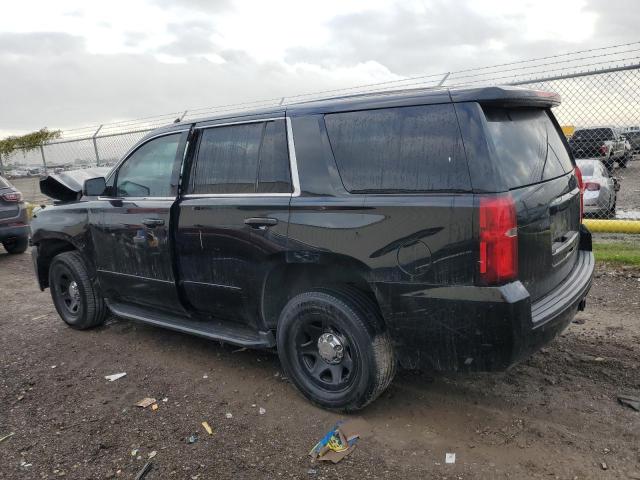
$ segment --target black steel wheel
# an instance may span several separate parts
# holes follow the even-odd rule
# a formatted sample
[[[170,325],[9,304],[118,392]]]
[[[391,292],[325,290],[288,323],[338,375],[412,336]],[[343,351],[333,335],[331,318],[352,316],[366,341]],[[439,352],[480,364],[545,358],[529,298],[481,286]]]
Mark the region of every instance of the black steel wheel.
[[[53,258],[49,271],[49,285],[53,302],[60,317],[70,326],[77,329],[85,329],[97,326],[103,323],[106,315],[106,308],[103,300],[88,272],[85,262],[80,253],[75,251],[62,253]]]
[[[277,333],[278,352],[285,372],[300,391],[314,403],[324,408],[342,411],[354,411],[364,407],[376,398],[387,388],[395,373],[395,357],[388,333],[384,331],[382,319],[374,302],[366,295],[354,289],[333,290],[329,289],[320,289],[300,294],[290,300],[281,313]]]

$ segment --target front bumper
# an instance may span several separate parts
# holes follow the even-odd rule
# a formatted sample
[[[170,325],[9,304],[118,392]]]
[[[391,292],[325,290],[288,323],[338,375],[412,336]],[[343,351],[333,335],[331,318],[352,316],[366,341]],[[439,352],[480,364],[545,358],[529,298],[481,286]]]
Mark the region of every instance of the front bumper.
[[[538,350],[567,327],[584,301],[592,282],[595,263],[592,251],[580,250],[575,266],[565,280],[548,294],[532,303],[528,292],[522,283],[518,281],[498,287],[453,286],[449,287],[416,286],[408,284],[378,285],[379,290],[385,294],[388,300],[383,307],[383,313],[395,344],[400,364],[406,368],[428,368],[451,371],[468,370],[485,371],[504,370]]]

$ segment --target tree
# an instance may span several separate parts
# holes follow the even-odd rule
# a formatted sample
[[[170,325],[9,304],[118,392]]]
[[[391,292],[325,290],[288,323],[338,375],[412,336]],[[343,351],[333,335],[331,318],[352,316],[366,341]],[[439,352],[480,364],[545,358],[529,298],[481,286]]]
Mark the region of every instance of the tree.
[[[7,157],[16,151],[20,150],[26,152],[36,149],[50,141],[61,137],[62,133],[60,130],[49,130],[45,127],[37,131],[20,136],[10,136],[0,140],[0,174],[4,176],[4,168],[2,160],[3,157]]]

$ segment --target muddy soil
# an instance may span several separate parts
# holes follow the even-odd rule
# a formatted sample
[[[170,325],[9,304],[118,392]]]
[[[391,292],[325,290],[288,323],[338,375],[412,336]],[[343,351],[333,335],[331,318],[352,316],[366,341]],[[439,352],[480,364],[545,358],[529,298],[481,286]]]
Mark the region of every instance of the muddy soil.
[[[0,256],[0,437],[15,431],[14,435],[0,444],[0,479],[70,478],[74,479],[133,478],[154,450],[153,467],[145,479],[298,478],[308,479],[359,478],[483,479],[504,478],[613,479],[640,478],[640,413],[617,403],[617,393],[640,394],[640,271],[600,266],[586,308],[564,334],[525,362],[505,373],[459,375],[401,372],[387,392],[358,416],[370,424],[374,434],[360,442],[352,455],[336,465],[311,464],[307,452],[341,416],[313,407],[298,394],[282,374],[275,354],[249,351],[113,318],[96,330],[81,332],[67,328],[54,311],[48,292],[41,293],[36,287],[29,255],[10,256],[2,252]],[[143,397],[156,397],[159,407],[156,411],[132,406]],[[103,376],[124,371],[128,375],[110,383]],[[456,464],[445,464],[445,453],[456,453]],[[210,437],[200,424],[206,420],[215,432]],[[198,435],[195,444],[185,441],[190,435]]]

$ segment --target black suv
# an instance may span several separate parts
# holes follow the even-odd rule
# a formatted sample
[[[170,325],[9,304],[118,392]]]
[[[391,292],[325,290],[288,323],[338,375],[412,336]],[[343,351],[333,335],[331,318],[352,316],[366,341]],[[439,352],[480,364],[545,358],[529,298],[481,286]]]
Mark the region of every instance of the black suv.
[[[17,254],[24,253],[28,246],[29,235],[28,216],[27,210],[21,193],[7,180],[0,175],[0,241],[9,254]]]
[[[305,396],[322,407],[348,411],[365,407],[391,383],[397,365],[452,370],[500,370],[525,357],[564,329],[584,303],[594,270],[590,233],[581,225],[581,180],[551,108],[559,103],[557,95],[522,89],[494,88],[414,90],[328,99],[166,127],[149,133],[107,176],[86,180],[83,190],[61,194],[65,201],[39,212],[32,224],[35,268],[41,289],[49,287],[58,313],[71,327],[85,329],[103,323],[107,310],[118,316],[247,347],[277,348],[284,371]]]

